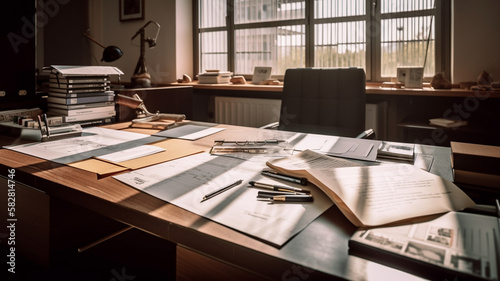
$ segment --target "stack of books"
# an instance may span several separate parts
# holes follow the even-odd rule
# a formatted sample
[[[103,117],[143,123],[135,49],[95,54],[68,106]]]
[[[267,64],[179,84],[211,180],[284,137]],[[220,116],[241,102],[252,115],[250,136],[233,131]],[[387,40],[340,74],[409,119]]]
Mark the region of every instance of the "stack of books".
[[[432,119],[429,119],[430,124],[448,128],[453,128],[467,125],[467,121],[462,120],[458,120],[445,118],[436,118]]]
[[[83,71],[80,69],[79,74],[68,74],[62,73],[57,69],[51,71],[49,81],[49,89],[47,102],[48,106],[48,114],[52,116],[62,116],[64,123],[77,123],[83,126],[108,124],[114,122],[116,116],[114,91],[110,90],[110,78],[109,74],[100,74],[93,69],[89,69],[88,73],[84,73],[85,67]]]
[[[198,74],[198,83],[201,84],[229,84],[230,82],[231,77],[232,73],[231,72],[223,71],[209,71],[202,73]]]
[[[463,183],[475,186],[489,187],[496,189],[500,187],[500,147],[496,146],[458,142],[454,142],[450,142],[452,157],[452,164],[454,175],[454,181],[458,183]]]

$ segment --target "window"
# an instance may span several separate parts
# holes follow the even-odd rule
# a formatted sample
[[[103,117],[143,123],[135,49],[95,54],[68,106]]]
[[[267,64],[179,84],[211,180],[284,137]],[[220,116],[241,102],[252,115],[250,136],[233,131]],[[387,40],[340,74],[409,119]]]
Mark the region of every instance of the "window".
[[[428,78],[445,68],[445,62],[450,60],[444,54],[449,56],[448,45],[445,31],[450,25],[444,20],[450,17],[446,1],[434,0],[244,0],[197,0],[195,11],[199,23],[195,36],[198,41],[195,51],[198,72],[213,69],[229,70],[238,75],[251,75],[255,66],[272,66],[274,76],[282,76],[287,68],[296,67],[361,67],[365,69],[369,81],[387,81],[396,76],[397,66],[425,66],[424,76]]]

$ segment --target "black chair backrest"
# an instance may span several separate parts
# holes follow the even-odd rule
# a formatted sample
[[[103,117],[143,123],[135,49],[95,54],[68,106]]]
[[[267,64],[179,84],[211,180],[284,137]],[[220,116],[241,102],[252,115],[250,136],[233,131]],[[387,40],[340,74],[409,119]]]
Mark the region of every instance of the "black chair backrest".
[[[366,78],[364,70],[360,68],[296,68],[287,69],[285,75],[280,120],[278,129],[290,131],[325,134],[351,137],[355,137],[365,130],[365,101],[366,92],[365,88]]]

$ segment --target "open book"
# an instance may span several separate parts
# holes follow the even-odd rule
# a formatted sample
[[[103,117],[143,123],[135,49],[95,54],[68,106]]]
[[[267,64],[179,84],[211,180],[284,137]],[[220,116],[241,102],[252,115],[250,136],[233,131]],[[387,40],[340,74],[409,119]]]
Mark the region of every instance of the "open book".
[[[497,243],[499,226],[497,217],[457,212],[449,212],[435,219],[425,222],[400,226],[374,228],[370,229],[361,229],[355,232],[349,241],[350,253],[359,256],[428,278],[436,280],[498,280],[498,263],[497,256],[499,249]]]
[[[356,226],[378,226],[398,222],[410,221],[416,218],[452,211],[461,210],[476,204],[452,182],[408,164],[402,164],[371,166],[356,166],[350,161],[327,156],[309,150],[289,157],[267,161],[268,166],[282,173],[295,176],[305,177],[327,194],[349,220]]]

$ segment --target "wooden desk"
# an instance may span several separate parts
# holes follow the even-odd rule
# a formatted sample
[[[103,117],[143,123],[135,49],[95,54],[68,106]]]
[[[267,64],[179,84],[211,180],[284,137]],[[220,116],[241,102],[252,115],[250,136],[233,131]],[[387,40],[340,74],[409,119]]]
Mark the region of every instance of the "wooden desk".
[[[19,183],[41,191],[51,199],[63,201],[97,213],[103,216],[141,230],[176,244],[176,275],[179,280],[236,280],[328,280],[337,279],[358,280],[395,278],[399,280],[411,280],[419,278],[401,271],[348,254],[348,240],[356,228],[333,206],[280,249],[276,248],[233,230],[141,192],[110,177],[99,179],[93,173],[29,156],[5,149],[0,149],[0,175],[7,177],[10,169],[15,169],[15,180]],[[219,125],[227,130],[196,141],[208,149],[216,138],[235,139],[243,135],[249,139],[268,137],[286,138],[292,133],[233,126]],[[417,145],[417,153],[433,154],[435,158],[431,172],[451,180],[450,149],[423,145]],[[0,181],[2,192],[6,192],[6,184]],[[115,124],[114,128],[126,128],[124,124]],[[18,206],[30,211],[31,206]]]

